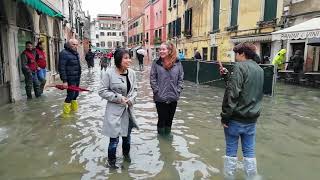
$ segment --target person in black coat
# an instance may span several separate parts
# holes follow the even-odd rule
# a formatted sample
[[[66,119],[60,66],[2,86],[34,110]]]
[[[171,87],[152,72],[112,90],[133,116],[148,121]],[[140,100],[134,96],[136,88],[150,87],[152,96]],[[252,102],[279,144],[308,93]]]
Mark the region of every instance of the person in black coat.
[[[295,73],[299,73],[303,71],[304,59],[303,54],[301,50],[296,50],[294,56],[291,57],[290,60],[291,65]]]
[[[58,67],[60,75],[60,79],[62,80],[64,87],[72,86],[76,86],[79,87],[81,75],[81,71],[80,58],[78,52],[77,53],[78,41],[75,39],[71,39],[65,44],[64,48],[66,48],[60,52],[59,57],[59,63]],[[68,114],[72,111],[70,110],[77,111],[78,109],[78,104],[77,100],[76,100],[79,94],[79,92],[75,91],[71,91],[67,90],[67,96],[64,103],[64,107],[63,110],[64,114]]]
[[[91,50],[90,48],[85,57],[85,59],[87,62],[88,67],[89,71],[90,73],[92,69],[93,69],[94,65],[94,59],[95,55]]]

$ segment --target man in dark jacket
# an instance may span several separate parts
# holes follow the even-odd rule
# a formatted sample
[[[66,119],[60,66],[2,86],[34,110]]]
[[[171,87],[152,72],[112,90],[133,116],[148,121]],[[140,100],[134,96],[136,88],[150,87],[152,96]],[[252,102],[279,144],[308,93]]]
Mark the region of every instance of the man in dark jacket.
[[[63,82],[63,85],[66,87],[71,86],[75,86],[79,87],[81,75],[81,68],[79,55],[77,51],[78,43],[79,42],[75,39],[70,39],[69,42],[65,44],[65,49],[60,52],[59,59],[59,68],[60,78]],[[67,97],[66,97],[63,110],[64,114],[68,114],[72,111],[70,110],[77,111],[78,109],[78,104],[77,100],[76,100],[79,94],[79,92],[75,91],[69,91],[68,89],[67,93]]]
[[[224,173],[227,178],[230,178],[234,176],[236,171],[238,142],[239,138],[241,138],[245,174],[250,178],[257,175],[257,168],[255,154],[255,145],[256,123],[261,111],[261,104],[263,93],[264,73],[262,68],[254,61],[256,48],[253,44],[247,43],[242,43],[234,47],[233,51],[235,52],[237,61],[234,65],[232,74],[228,78],[226,82],[226,88],[222,106],[221,121],[224,127],[226,146],[226,155],[224,165]]]
[[[39,68],[36,62],[36,54],[34,50],[33,49],[33,44],[29,41],[27,41],[26,44],[26,48],[22,53],[20,57],[22,71],[25,77],[25,88],[27,96],[28,99],[32,99],[32,92],[31,94],[32,86],[33,86],[36,98],[41,96],[40,85],[40,84],[37,77],[37,72]]]
[[[90,48],[85,57],[85,59],[87,62],[88,67],[89,71],[89,74],[91,72],[94,66],[94,57],[95,55],[91,50]]]
[[[303,71],[304,59],[303,54],[301,50],[296,50],[294,56],[293,55],[290,59],[290,63],[292,64],[292,67],[295,73],[301,73],[299,72]]]

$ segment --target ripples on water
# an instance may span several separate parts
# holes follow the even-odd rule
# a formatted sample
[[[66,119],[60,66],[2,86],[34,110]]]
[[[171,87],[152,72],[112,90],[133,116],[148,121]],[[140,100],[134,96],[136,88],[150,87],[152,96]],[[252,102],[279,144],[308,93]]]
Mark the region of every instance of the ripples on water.
[[[98,69],[91,75],[85,70],[81,85],[94,91],[87,93],[82,93],[79,98],[80,106],[79,112],[68,118],[61,118],[61,109],[65,94],[62,90],[48,89],[45,97],[26,102],[20,102],[14,105],[8,105],[0,108],[1,117],[0,126],[0,179],[85,179],[209,179],[223,179],[221,174],[223,165],[224,146],[224,135],[220,123],[220,114],[223,90],[205,85],[200,86],[187,82],[178,105],[172,129],[172,137],[159,137],[156,132],[157,114],[152,98],[152,93],[149,83],[149,77],[148,73],[137,72],[139,93],[135,107],[138,122],[141,130],[133,130],[132,137],[131,156],[132,160],[131,164],[123,162],[120,141],[117,153],[117,162],[123,168],[111,171],[106,167],[108,139],[101,134],[102,122],[105,110],[106,101],[101,99],[97,93],[100,83],[100,73]],[[319,99],[320,95],[319,90],[287,87],[289,86],[278,85],[276,98],[264,98],[263,112],[257,127],[257,147],[258,169],[265,179],[316,179],[319,174],[320,157],[320,126]],[[241,180],[244,174],[239,172],[238,176]]]

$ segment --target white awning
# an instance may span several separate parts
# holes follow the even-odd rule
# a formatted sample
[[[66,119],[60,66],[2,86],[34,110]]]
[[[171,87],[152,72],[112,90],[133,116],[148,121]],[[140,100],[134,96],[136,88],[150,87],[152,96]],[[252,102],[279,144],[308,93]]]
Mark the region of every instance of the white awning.
[[[315,38],[320,37],[320,17],[316,18],[314,18],[304,22],[285,29],[277,31],[272,33],[272,39],[273,41],[277,40],[300,39],[304,39]]]
[[[271,35],[264,35],[262,36],[256,36],[246,37],[236,38],[232,38],[231,37],[230,42],[235,43],[250,42],[256,42],[271,41],[272,39]]]

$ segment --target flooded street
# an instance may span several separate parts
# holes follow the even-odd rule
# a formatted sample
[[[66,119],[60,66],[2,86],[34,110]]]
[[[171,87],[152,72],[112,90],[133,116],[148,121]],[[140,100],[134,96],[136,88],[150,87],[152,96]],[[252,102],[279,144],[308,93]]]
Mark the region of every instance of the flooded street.
[[[140,130],[133,130],[132,137],[131,156],[132,160],[131,164],[122,163],[121,145],[119,144],[117,154],[117,163],[123,167],[117,170],[110,170],[105,166],[109,139],[101,134],[102,123],[106,102],[99,97],[97,93],[100,82],[100,69],[96,67],[95,72],[90,74],[84,69],[81,85],[93,91],[88,93],[81,93],[79,99],[80,111],[67,119],[61,116],[65,92],[51,88],[46,91],[44,97],[30,101],[25,101],[0,107],[0,180],[29,179],[75,180],[104,179],[223,179],[222,169],[225,144],[223,130],[220,124],[220,118],[221,104],[224,90],[206,85],[197,86],[193,83],[185,82],[185,87],[178,105],[172,129],[172,137],[158,137],[156,128],[157,114],[152,98],[152,92],[150,87],[148,70],[141,72],[137,71],[138,83],[138,96],[135,108]],[[258,119],[257,130],[257,150],[258,172],[265,179],[318,179],[320,175],[320,91],[316,89],[311,89],[281,84],[277,84],[275,98],[264,97],[262,116]],[[242,171],[238,170],[238,179],[244,178]]]

